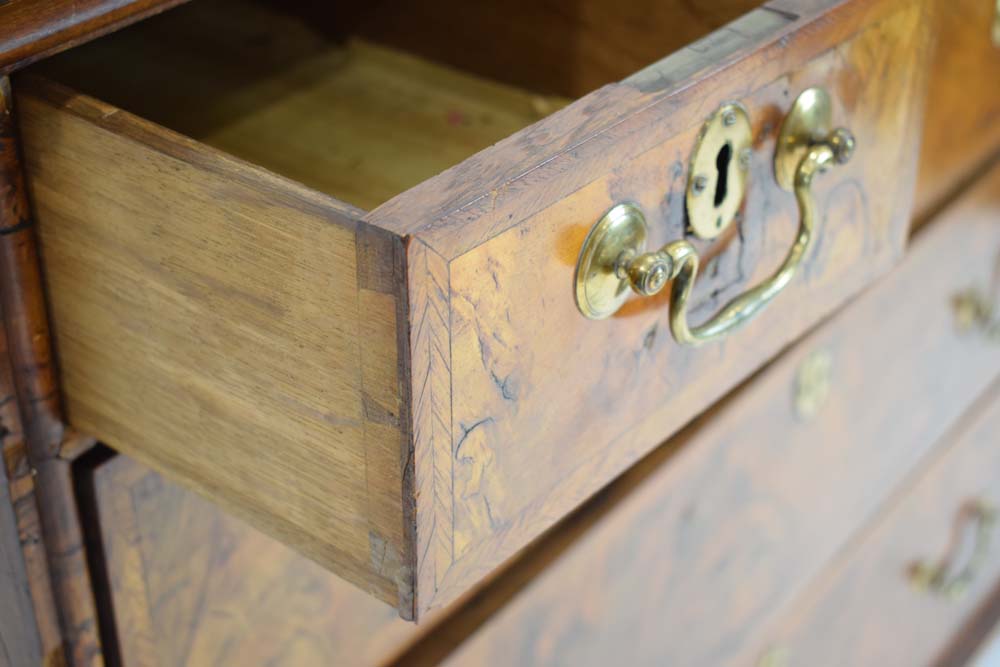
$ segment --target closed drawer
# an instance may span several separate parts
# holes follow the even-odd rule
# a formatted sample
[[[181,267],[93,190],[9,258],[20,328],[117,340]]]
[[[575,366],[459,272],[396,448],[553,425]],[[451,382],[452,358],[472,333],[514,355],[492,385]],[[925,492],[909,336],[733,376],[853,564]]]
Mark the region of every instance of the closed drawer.
[[[1000,504],[1000,385],[990,391],[990,402],[957,426],[955,436],[934,453],[932,462],[884,512],[867,527],[851,552],[837,561],[766,636],[771,647],[766,654],[781,657],[781,665],[876,665],[897,666],[938,665],[964,623],[1000,584],[1000,541],[996,534],[997,508]]]
[[[29,184],[38,221],[68,419],[76,427],[182,481],[412,617],[452,600],[725,393],[816,322],[888,269],[904,247],[915,168],[928,27],[922,2],[856,1],[756,9],[726,28],[616,84],[605,86],[518,131],[566,102],[496,85],[357,41],[338,48],[317,29],[258,7],[194,3],[52,63],[50,74],[107,102],[42,79],[16,81]],[[588,231],[614,206],[627,201],[644,212],[651,244],[684,239],[707,260],[687,305],[697,323],[775,272],[787,257],[804,265],[765,312],[727,338],[696,348],[674,342],[682,278],[653,298],[634,298],[608,320],[590,321],[577,309],[574,275]],[[797,199],[777,185],[772,166],[779,129],[799,92],[818,85],[829,92],[834,123],[848,127],[858,140],[855,158],[818,178],[802,199],[815,198],[813,241],[801,256]],[[727,204],[743,173],[749,176],[741,220],[712,241],[693,237],[684,203],[688,178],[710,211]],[[736,137],[710,153],[704,182],[687,165],[709,117],[720,127],[743,127],[736,113],[712,115],[729,101],[740,101],[749,115],[746,153]],[[510,133],[509,137],[439,174],[441,169]],[[194,138],[188,138],[127,112],[131,109]],[[760,298],[732,315],[755,312]]]
[[[579,539],[550,549],[550,565],[518,591],[501,611],[481,623],[451,656],[447,664],[592,665],[608,664],[697,666],[753,664],[766,653],[765,630],[781,618],[795,619],[793,604],[905,482],[937,456],[937,445],[1000,375],[1000,346],[974,330],[963,330],[956,322],[952,300],[973,286],[988,286],[1000,255],[1000,227],[996,223],[1000,169],[995,169],[981,189],[944,214],[916,240],[901,266],[720,405],[613,485],[606,506],[594,513],[593,524]],[[928,508],[928,522],[917,521],[921,538],[906,541],[886,581],[919,602],[907,586],[905,569],[915,558],[934,558],[943,547],[957,504],[977,493],[996,494],[996,451],[974,458],[975,483],[948,485],[955,498]],[[834,665],[887,664],[877,661],[842,659],[832,640],[823,650],[791,651],[804,665],[827,659]],[[876,613],[851,609],[809,626],[821,636],[826,625],[860,628]],[[877,593],[870,584],[847,588],[859,604]],[[992,436],[978,446],[996,449],[995,428],[979,431]],[[882,640],[898,644],[910,631],[882,635]],[[929,599],[920,604],[947,610],[947,603]],[[443,652],[439,644],[427,643],[425,650]]]
[[[185,489],[131,459],[118,455],[78,474],[90,490],[83,513],[100,529],[101,574],[94,579],[108,584],[101,626],[105,656],[117,656],[125,667],[156,666],[163,667],[232,665],[290,667],[337,664],[345,667],[383,664],[418,635],[418,627],[402,621],[394,610]]]

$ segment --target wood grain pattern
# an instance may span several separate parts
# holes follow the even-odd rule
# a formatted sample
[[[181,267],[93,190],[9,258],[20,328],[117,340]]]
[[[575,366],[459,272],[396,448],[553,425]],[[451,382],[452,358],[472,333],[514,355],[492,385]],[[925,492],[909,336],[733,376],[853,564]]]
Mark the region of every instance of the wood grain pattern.
[[[454,525],[450,520],[454,490],[454,458],[452,454],[451,373],[451,345],[447,335],[451,310],[447,262],[431,249],[416,241],[408,250],[408,278],[410,282],[411,342],[411,358],[415,376],[423,379],[413,390],[413,430],[415,497],[419,500],[415,512],[417,553],[421,555],[416,574],[418,590],[436,590],[454,558]],[[421,496],[430,507],[431,511],[419,511]]]
[[[563,545],[555,534],[541,552],[554,551],[553,564],[536,576],[457,650],[446,664],[593,665],[609,664],[752,665],[759,654],[746,655],[758,630],[790,611],[795,599],[849,543],[852,533],[892,495],[893,487],[921,464],[952,425],[1000,375],[1000,347],[957,328],[951,304],[956,293],[990,279],[1000,252],[1000,228],[995,224],[1000,190],[1000,168],[986,188],[964,202],[920,236],[901,266],[706,416],[613,483],[606,493],[621,499],[596,514],[582,538]],[[802,418],[795,409],[796,378],[803,362],[817,352],[831,358],[830,394],[812,420]],[[441,649],[431,643],[423,647],[429,654]],[[425,664],[416,650],[411,664]]]
[[[764,8],[617,85],[607,86],[382,205],[359,222],[361,212],[245,165],[104,104],[37,82],[24,97],[23,122],[32,192],[39,213],[71,424],[175,476],[414,616],[453,600],[843,301],[887,269],[901,251],[907,225],[928,32],[920,3],[829,1],[792,13]],[[753,172],[769,175],[775,130],[794,93],[816,83],[832,88],[839,121],[852,126],[862,145],[856,161],[820,186],[825,218],[833,221],[802,279],[761,323],[741,333],[739,345],[690,353],[667,342],[662,298],[600,325],[582,320],[573,308],[569,289],[576,252],[589,224],[620,198],[646,207],[657,241],[685,233],[681,200],[687,151],[704,118],[721,100],[741,99],[751,108],[758,137]],[[755,180],[748,207],[743,233],[704,250],[717,258],[698,285],[696,317],[761,277],[787,252],[796,221],[793,201],[766,176]],[[292,113],[282,136],[303,123]]]
[[[990,392],[988,404],[968,417],[933,455],[933,460],[866,529],[849,552],[837,560],[782,618],[759,638],[766,646],[780,646],[790,665],[935,665],[964,620],[974,614],[1000,578],[1000,558],[987,558],[965,594],[956,600],[913,588],[907,574],[917,561],[935,563],[950,549],[952,558],[961,548],[955,530],[969,530],[967,525],[955,526],[970,502],[980,500],[1000,507],[1000,388],[999,384]]]
[[[125,456],[117,456],[91,471],[96,514],[100,522],[113,611],[124,665],[131,667],[262,665],[297,667],[305,665],[354,666],[384,664],[421,630],[399,619],[395,611],[204,500]]]
[[[71,47],[178,4],[184,0],[9,0],[0,4],[0,26],[4,27],[0,35],[0,74],[4,74],[48,55]]]
[[[20,116],[32,197],[36,206],[69,420],[79,429],[168,470],[394,606],[407,599],[409,550],[402,537],[401,468],[404,428],[394,416],[403,414],[395,302],[401,251],[392,240],[356,222],[356,210],[87,98],[75,98],[58,87],[40,85],[20,98]],[[365,470],[385,460],[383,444],[394,452],[389,469]],[[358,256],[374,262],[358,272]]]
[[[419,583],[420,610],[447,603],[709,405],[827,313],[888,269],[900,254],[907,233],[923,87],[922,65],[928,32],[920,3],[895,5],[895,14],[866,25],[847,41],[823,42],[823,30],[799,29],[817,55],[807,60],[791,35],[776,59],[792,73],[769,80],[767,49],[707,78],[715,88],[706,94],[692,73],[703,61],[686,57],[639,74],[621,87],[636,90],[664,80],[695,81],[676,96],[648,93],[650,105],[559,155],[541,147],[548,161],[440,218],[433,198],[493,178],[485,153],[375,210],[367,219],[393,228],[392,212],[409,208],[408,221],[424,221],[412,233],[448,260],[452,477],[446,478],[417,470],[416,486],[437,485],[417,496],[418,543],[439,550],[423,558],[428,563],[452,562],[433,591]],[[818,185],[824,220],[823,238],[805,270],[767,312],[728,341],[696,350],[679,348],[668,336],[666,295],[629,305],[607,322],[590,322],[577,313],[571,294],[576,256],[591,223],[618,201],[637,202],[648,215],[653,245],[684,234],[685,155],[715,101],[737,97],[750,109],[756,137],[753,174],[769,174],[775,135],[785,109],[798,90],[820,83],[829,87],[837,104],[838,121],[851,127],[860,142],[857,158]],[[798,222],[793,200],[767,176],[753,179],[740,236],[705,252],[717,252],[715,264],[700,281],[694,318],[704,319],[724,302],[770,274],[788,251]],[[450,541],[419,537],[422,527],[452,525]],[[517,154],[547,120],[497,151]],[[413,365],[413,394],[430,381],[422,366]],[[415,413],[415,432],[430,430],[433,417]],[[442,507],[440,495],[451,493],[452,503]],[[723,37],[718,49],[733,48]]]
[[[193,3],[40,64],[42,72],[81,91],[362,208],[371,208],[435,175],[565,105],[562,99],[537,95],[472,76],[359,40],[332,42],[309,24],[258,4],[229,0],[210,0]]]

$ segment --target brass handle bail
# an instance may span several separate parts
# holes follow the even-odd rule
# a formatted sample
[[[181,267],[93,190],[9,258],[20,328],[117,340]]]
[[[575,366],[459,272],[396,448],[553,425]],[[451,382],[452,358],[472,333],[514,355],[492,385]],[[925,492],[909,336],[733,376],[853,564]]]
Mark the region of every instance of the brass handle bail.
[[[603,319],[614,313],[627,297],[627,288],[642,296],[652,296],[673,280],[670,300],[670,325],[673,336],[681,344],[698,345],[724,336],[753,318],[786,287],[812,246],[817,216],[812,184],[814,177],[836,164],[844,164],[850,159],[855,147],[854,136],[844,128],[829,130],[832,113],[829,97],[823,89],[811,88],[801,94],[783,123],[779,136],[774,160],[777,183],[795,193],[800,215],[799,230],[795,241],[783,263],[770,278],[733,299],[705,323],[691,328],[687,319],[687,308],[699,267],[699,257],[693,245],[685,240],[672,241],[657,250],[639,253],[645,244],[646,222],[640,210],[631,204],[621,204],[613,208],[591,231],[584,245],[577,267],[577,304],[583,315],[593,319]],[[614,262],[609,266],[606,262],[612,257]]]
[[[997,509],[984,500],[978,499],[963,508],[959,519],[968,519],[959,523],[959,530],[964,525],[974,525],[973,544],[968,556],[961,562],[954,562],[950,556],[937,563],[918,562],[910,569],[909,576],[910,582],[915,588],[951,599],[957,599],[965,594],[982,567],[988,562],[989,548],[993,529],[996,523]]]

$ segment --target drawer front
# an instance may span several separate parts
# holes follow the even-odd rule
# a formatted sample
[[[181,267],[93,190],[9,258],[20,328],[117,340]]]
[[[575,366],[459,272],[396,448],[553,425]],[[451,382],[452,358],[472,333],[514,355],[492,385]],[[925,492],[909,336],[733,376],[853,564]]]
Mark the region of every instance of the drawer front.
[[[117,649],[105,646],[105,655],[120,654],[124,667],[204,666],[233,665],[291,667],[310,665],[381,665],[419,633],[417,627],[400,619],[395,611],[289,549],[132,459],[118,454],[89,473],[94,515],[100,528],[104,575],[97,579],[110,585],[109,611],[113,611],[114,630],[101,627],[104,637],[117,636]]]
[[[898,499],[863,531],[863,540],[844,557],[838,560],[771,631],[765,633],[768,648],[763,654],[780,655],[785,665],[874,665],[897,666],[937,665],[963,624],[1000,584],[1000,537],[996,534],[1000,489],[1000,384],[990,391],[990,401],[956,427],[954,437],[940,447],[930,463]]]
[[[436,606],[451,600],[727,392],[821,318],[885,272],[901,253],[908,225],[924,77],[922,45],[929,31],[920,3],[845,3],[825,14],[826,22],[790,31],[777,41],[752,35],[773,33],[776,12],[762,10],[618,85],[604,88],[539,124],[373,210],[365,220],[415,237],[407,247],[417,535],[419,607]],[[686,237],[685,196],[691,152],[708,116],[727,101],[738,100],[748,109],[754,139],[748,192],[739,233],[697,249],[714,258],[696,282],[690,308],[693,322],[704,322],[727,302],[766,280],[789,254],[800,224],[795,198],[775,185],[772,168],[777,133],[793,99],[809,85],[829,88],[839,120],[857,135],[857,156],[816,182],[823,236],[803,269],[765,312],[729,338],[692,349],[671,337],[671,303],[680,280],[654,297],[631,300],[607,320],[593,321],[582,316],[573,297],[574,277],[589,230],[614,206],[627,201],[641,208],[649,224],[650,247]],[[704,78],[693,74],[703,68],[720,68]],[[570,131],[553,136],[560,122]]]
[[[514,596],[509,604],[475,631],[452,656],[449,664],[555,664],[744,665],[757,634],[779,615],[848,543],[851,537],[930,454],[949,429],[1000,374],[1000,346],[956,325],[952,301],[971,286],[989,284],[1000,252],[1000,228],[996,223],[1000,168],[980,191],[944,215],[917,240],[900,267],[665,448],[660,448],[621,481],[635,486],[622,501],[595,516],[595,524],[583,538],[552,553],[553,564]],[[934,532],[903,558],[935,556]],[[940,510],[946,527],[954,507]],[[997,467],[984,466],[982,474],[995,474]]]
[[[68,416],[75,427],[174,477],[413,617],[452,601],[748,376],[804,332],[888,270],[904,249],[911,206],[930,30],[922,0],[805,0],[755,10],[726,28],[617,84],[606,86],[367,213],[280,178],[103,103],[44,81],[26,85],[20,104],[27,169],[37,216]],[[700,254],[705,267],[681,306],[681,276],[655,297],[633,299],[606,321],[586,319],[574,300],[574,277],[588,231],[613,206],[624,202],[642,209],[651,245],[667,242]],[[802,189],[803,212],[773,175],[778,135],[798,93],[816,86],[829,92],[832,121],[856,136],[855,156]],[[714,240],[698,240],[687,231],[685,184],[701,182],[688,164],[707,118],[734,101],[748,111],[748,150],[725,162],[721,146],[708,162],[720,175],[700,195],[722,197],[744,172],[749,182],[739,222]],[[673,317],[682,309],[701,323],[731,300],[768,280],[785,260],[801,267],[786,287],[784,274],[759,294],[778,295],[766,311],[729,337],[696,349],[674,341]],[[288,122],[273,136],[284,137],[306,123]],[[738,310],[756,313],[760,299]]]

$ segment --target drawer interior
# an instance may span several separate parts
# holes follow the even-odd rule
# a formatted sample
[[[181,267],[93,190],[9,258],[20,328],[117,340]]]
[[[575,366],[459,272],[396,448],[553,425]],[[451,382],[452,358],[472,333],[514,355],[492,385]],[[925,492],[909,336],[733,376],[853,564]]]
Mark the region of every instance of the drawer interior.
[[[353,2],[320,9],[312,3],[257,3],[244,0],[198,0],[41,63],[36,69],[71,87],[364,209],[370,209],[557,110],[590,89],[622,78],[747,11],[758,2],[742,0],[709,10],[694,11],[681,2],[658,3],[653,19],[681,26],[667,31],[640,30],[638,8],[634,21],[603,21],[618,7],[608,0],[592,0],[564,11],[554,3],[461,3]],[[616,26],[609,36],[602,28]]]

